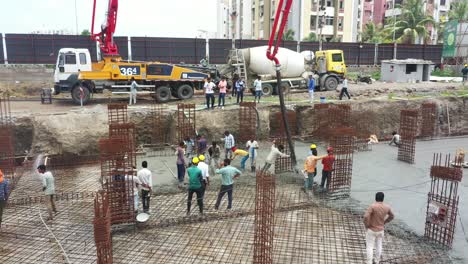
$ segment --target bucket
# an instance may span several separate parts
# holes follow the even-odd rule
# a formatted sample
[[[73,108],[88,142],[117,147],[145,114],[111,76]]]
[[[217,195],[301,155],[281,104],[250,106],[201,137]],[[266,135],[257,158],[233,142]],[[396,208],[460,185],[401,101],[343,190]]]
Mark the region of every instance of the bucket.
[[[320,103],[326,103],[326,97],[320,97]]]

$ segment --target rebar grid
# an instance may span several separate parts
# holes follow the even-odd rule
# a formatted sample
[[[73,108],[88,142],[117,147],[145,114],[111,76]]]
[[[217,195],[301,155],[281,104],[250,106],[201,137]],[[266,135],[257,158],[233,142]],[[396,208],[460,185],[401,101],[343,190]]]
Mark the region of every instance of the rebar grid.
[[[12,125],[11,110],[10,98],[8,93],[6,93],[0,96],[0,126],[8,126]]]
[[[235,181],[233,209],[215,211],[212,206],[215,202],[220,182],[214,178],[205,195],[206,212],[204,216],[185,216],[187,193],[180,193],[157,195],[152,204],[153,214],[144,227],[139,227],[137,233],[132,230],[123,230],[113,234],[113,262],[118,263],[226,263],[252,263],[254,258],[253,250],[255,221],[255,178],[242,176]],[[276,175],[274,236],[273,245],[273,263],[364,263],[365,259],[364,227],[362,223],[363,208],[344,200],[328,201],[303,192],[297,187],[303,180],[290,174]],[[63,257],[55,244],[51,244],[50,236],[40,223],[37,217],[38,207],[33,205],[9,207],[6,209],[0,247],[5,254],[0,254],[0,263],[63,263]],[[93,235],[92,223],[94,215],[93,196],[71,200],[62,200],[56,203],[59,213],[51,226],[52,230],[61,242],[73,263],[96,263],[96,250]],[[395,231],[390,225],[385,237],[385,252],[381,263],[405,263],[425,254],[429,260],[423,263],[451,263],[447,256],[437,248],[425,242],[411,233],[403,235]],[[225,208],[225,200],[219,208]],[[45,208],[41,208],[42,213],[46,213]]]
[[[313,114],[313,127],[312,136],[315,138],[325,140],[325,133],[322,131],[327,127],[328,123],[328,111],[331,105],[327,103],[328,104],[318,104],[314,105]]]
[[[152,105],[152,135],[151,142],[153,145],[160,146],[171,142],[169,139],[167,123],[166,117],[167,107],[165,104],[159,104],[155,99]]]
[[[237,139],[239,146],[245,145],[246,142],[254,137],[256,140],[256,127],[257,123],[256,104],[255,102],[241,102],[239,110],[239,135]]]
[[[94,229],[94,238],[96,246],[97,256],[97,264],[112,264],[112,249],[111,226],[111,219],[109,207],[109,203],[108,198],[106,192],[101,191],[96,194],[94,202],[94,214],[95,216],[93,221]]]
[[[258,264],[269,264],[273,263],[273,246],[274,224],[275,198],[275,176],[267,172],[263,172],[259,169],[256,175],[255,211],[255,219],[254,252],[254,256],[253,263]]]
[[[109,137],[112,138],[114,137],[124,139],[126,145],[122,147],[133,155],[131,155],[126,158],[135,158],[136,144],[136,137],[135,124],[133,123],[112,123],[110,124],[109,125]],[[134,160],[130,161],[134,163]]]
[[[270,123],[270,137],[282,137],[287,134],[284,125],[283,118],[281,112],[278,112],[273,115],[273,119]],[[297,112],[293,111],[287,111],[286,114],[289,127],[291,134],[291,136],[295,136],[298,135],[298,131]]]
[[[341,128],[336,128],[330,139],[330,144],[333,148],[333,153],[335,157],[335,161],[333,165],[333,171],[331,176],[327,182],[327,188],[329,192],[334,194],[335,197],[338,194],[344,196],[349,196],[351,187],[353,160],[354,145],[355,143],[354,129],[349,127],[343,127]]]
[[[135,213],[133,200],[134,196],[133,189],[133,177],[135,173],[133,168],[136,167],[136,159],[135,152],[131,149],[131,145],[127,138],[117,137],[113,137],[108,139],[103,139],[99,140],[101,169],[101,180],[103,185],[103,189],[107,192],[111,214],[111,224],[134,223],[135,221]]]
[[[427,138],[431,138],[435,135],[437,123],[436,124],[437,114],[437,106],[435,102],[424,102],[421,106],[421,126],[420,137]]]
[[[459,198],[458,193],[458,184],[462,179],[462,170],[458,167],[451,167],[450,155],[445,155],[444,162],[441,154],[434,153],[433,158],[433,164],[430,169],[431,183],[430,191],[428,197],[425,230],[425,236],[431,240],[448,248],[452,247],[454,237],[458,207]]]
[[[51,155],[47,156],[48,160],[47,168],[52,170],[65,169],[70,169],[84,166],[88,165],[99,164],[99,154],[83,155],[65,155],[61,154],[59,155]]]
[[[416,138],[418,131],[418,110],[410,109],[402,109],[400,116],[400,144],[398,147],[398,160],[410,163],[414,163],[415,149],[416,142]]]
[[[351,127],[354,129],[356,138],[355,141],[355,150],[360,151],[372,151],[372,144],[369,145],[370,135],[376,133],[374,132],[378,130],[375,126],[375,122],[374,113],[370,111],[351,111]]]
[[[125,103],[109,103],[108,106],[108,120],[109,124],[118,123],[127,123],[128,121],[128,115],[127,104]]]
[[[196,133],[196,119],[195,104],[177,104],[177,136],[178,142],[182,142],[186,137],[192,138]]]
[[[278,157],[275,162],[275,166],[274,171],[276,173],[281,173],[291,171],[293,171],[294,167],[293,169],[292,161],[291,157]],[[276,142],[276,146],[283,145],[284,149],[283,153],[290,155],[291,153],[287,139],[285,136],[281,136],[283,137],[279,137],[272,139]],[[294,145],[294,140],[293,143]]]

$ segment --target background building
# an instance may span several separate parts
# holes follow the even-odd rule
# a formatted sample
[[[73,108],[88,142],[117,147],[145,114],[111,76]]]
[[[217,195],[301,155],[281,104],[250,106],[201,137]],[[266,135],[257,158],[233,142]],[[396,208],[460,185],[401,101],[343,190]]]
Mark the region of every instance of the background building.
[[[359,33],[362,29],[361,16],[361,0],[340,0],[335,2],[334,0],[312,0],[310,1],[302,1],[303,5],[304,19],[303,18],[302,36],[307,36],[311,33],[315,33],[317,37],[322,36],[327,40],[332,40],[335,34],[334,25],[335,21],[337,30],[336,34],[337,38],[344,42],[357,42]],[[336,2],[339,3],[337,7],[333,6]]]
[[[217,0],[217,32],[216,37],[220,38],[251,39],[252,37],[252,0]]]
[[[387,0],[363,0],[363,15],[362,19],[363,25],[365,25],[370,22],[372,22],[377,25],[380,24],[384,25],[385,12],[387,4]]]

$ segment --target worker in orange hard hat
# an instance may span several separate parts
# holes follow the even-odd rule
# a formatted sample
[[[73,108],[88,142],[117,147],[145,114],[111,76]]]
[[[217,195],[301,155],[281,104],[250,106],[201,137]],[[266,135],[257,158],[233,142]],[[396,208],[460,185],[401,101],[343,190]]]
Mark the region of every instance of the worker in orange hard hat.
[[[333,147],[329,146],[328,148],[327,146],[327,156],[322,159],[322,163],[323,167],[322,174],[321,184],[320,186],[322,191],[326,190],[325,182],[327,182],[327,186],[332,175],[333,167],[335,161],[335,157],[333,154]]]
[[[0,169],[0,230],[1,228],[1,227],[3,211],[6,205],[8,197],[8,180],[5,179],[2,171]]]

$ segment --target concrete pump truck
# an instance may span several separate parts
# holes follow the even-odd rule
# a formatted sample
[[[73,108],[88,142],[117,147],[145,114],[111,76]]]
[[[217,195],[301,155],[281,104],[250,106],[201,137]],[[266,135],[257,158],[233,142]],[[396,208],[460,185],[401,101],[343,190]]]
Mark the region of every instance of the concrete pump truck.
[[[90,52],[86,49],[64,48],[59,50],[54,76],[54,93],[71,92],[71,96],[74,102],[78,104],[82,101],[85,105],[89,101],[92,93],[102,93],[104,89],[115,91],[129,91],[129,82],[133,76],[140,88],[152,92],[158,102],[168,102],[172,96],[181,99],[188,99],[192,97],[195,89],[202,89],[204,81],[208,74],[172,64],[157,62],[124,61],[119,54],[118,48],[114,40],[114,34],[116,26],[118,7],[118,0],[109,0],[106,20],[101,26],[101,32],[94,34],[94,26],[96,7],[96,0],[94,0],[91,31],[91,39],[98,42],[102,56],[102,60],[92,64]]]

